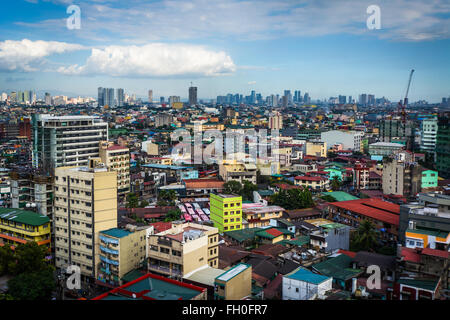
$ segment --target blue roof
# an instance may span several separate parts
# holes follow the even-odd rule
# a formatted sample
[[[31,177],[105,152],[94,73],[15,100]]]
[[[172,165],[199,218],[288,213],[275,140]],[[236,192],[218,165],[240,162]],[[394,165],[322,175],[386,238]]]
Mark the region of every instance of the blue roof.
[[[295,270],[284,276],[290,279],[292,279],[306,282],[314,284],[319,284],[331,278],[326,276],[316,274],[304,268],[300,267]]]
[[[172,165],[154,164],[146,164],[141,166],[144,167],[154,168],[161,169],[165,169],[180,170],[193,168],[194,167],[176,166]]]
[[[111,236],[116,238],[120,238],[128,236],[131,232],[128,231],[123,229],[116,228],[112,228],[112,229],[101,231],[100,233]]]

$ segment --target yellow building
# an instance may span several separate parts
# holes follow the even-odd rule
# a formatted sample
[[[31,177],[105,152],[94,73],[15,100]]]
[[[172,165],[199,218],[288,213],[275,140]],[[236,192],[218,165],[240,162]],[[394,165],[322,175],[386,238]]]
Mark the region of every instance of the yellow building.
[[[261,207],[243,208],[243,220],[246,222],[243,222],[243,227],[246,228],[265,227],[270,225],[270,219],[277,219],[281,218],[285,209],[281,207],[277,206],[264,206],[266,207]]]
[[[311,189],[315,191],[321,191],[328,190],[329,186],[329,179],[319,176],[296,176],[294,179],[294,185],[300,186]]]
[[[325,142],[316,141],[306,142],[306,155],[309,156],[323,157],[327,157],[327,143]]]
[[[218,266],[219,237],[217,228],[193,223],[186,223],[182,224],[173,224],[172,228],[157,234],[149,236],[148,243],[149,248],[148,253],[149,260],[148,267],[149,271],[180,278],[188,275],[203,267],[208,266],[217,268]]]
[[[219,165],[219,174],[225,182],[233,181],[237,181],[242,184],[245,179],[256,185],[256,180],[257,168],[255,164],[251,163],[238,162],[237,160],[223,160]]]
[[[220,233],[228,231],[238,230],[242,229],[242,196],[220,194],[216,195],[211,193],[210,196],[210,219],[218,229]]]
[[[88,167],[60,167],[55,169],[55,198],[54,203],[55,207],[54,216],[56,268],[65,268],[70,265],[80,266],[82,278],[96,278],[99,251],[99,232],[117,227],[117,172],[108,170],[105,164],[101,163],[100,158],[90,159]]]
[[[11,208],[0,208],[0,245],[16,246],[20,244],[24,244],[31,241],[35,242],[39,245],[44,245],[50,248],[51,238],[51,229],[49,217],[34,212]]]
[[[99,154],[102,162],[106,164],[107,168],[113,171],[117,171],[117,179],[118,195],[123,196],[130,192],[130,158],[129,149],[118,145],[114,145],[112,142],[102,141],[99,144]]]
[[[153,227],[148,226],[140,227],[128,225],[126,229],[113,228],[106,230],[100,232],[99,237],[99,261],[97,275],[97,282],[111,286],[118,286],[123,284],[121,279],[129,272],[135,269],[142,267],[145,262],[147,254],[147,238],[152,233]]]
[[[252,283],[252,269],[251,265],[241,263],[228,270],[216,278],[214,284],[215,289],[214,298],[216,300],[240,300],[251,295]]]

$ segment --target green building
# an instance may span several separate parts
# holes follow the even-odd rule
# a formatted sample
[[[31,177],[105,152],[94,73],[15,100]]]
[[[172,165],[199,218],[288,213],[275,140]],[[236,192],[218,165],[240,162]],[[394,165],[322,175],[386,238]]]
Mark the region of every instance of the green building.
[[[436,167],[441,177],[450,178],[450,126],[449,119],[450,113],[446,113],[438,119],[438,128],[436,142]]]
[[[220,233],[226,232],[227,231],[238,230],[242,229],[242,197],[236,195],[214,194],[210,194],[210,218],[212,222],[213,220],[214,227],[218,228]]]
[[[422,172],[421,187],[424,188],[428,188],[437,187],[438,185],[438,172],[436,171],[430,170],[426,170]]]

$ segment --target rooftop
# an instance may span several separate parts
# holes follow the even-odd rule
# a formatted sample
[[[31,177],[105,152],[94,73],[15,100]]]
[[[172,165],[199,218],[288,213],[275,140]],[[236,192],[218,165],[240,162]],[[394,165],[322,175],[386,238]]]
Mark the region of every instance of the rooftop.
[[[302,267],[299,267],[299,268],[290,273],[284,276],[290,279],[302,281],[314,284],[320,284],[325,281],[332,278],[322,275],[316,274]]]
[[[118,238],[122,238],[127,236],[132,233],[130,231],[118,228],[110,228],[112,229],[101,231],[100,233],[113,237]]]
[[[143,276],[114,289],[91,300],[190,300],[207,290],[203,288],[178,281],[162,277],[154,274],[149,273]]]
[[[12,222],[21,223],[28,225],[35,226],[39,226],[49,222],[50,221],[49,217],[30,211],[23,210],[11,208],[0,208],[0,219],[4,219],[8,220]]]
[[[230,280],[239,274],[251,267],[250,265],[242,263],[241,263],[228,270],[216,278],[216,280],[222,281],[226,281],[225,282]]]

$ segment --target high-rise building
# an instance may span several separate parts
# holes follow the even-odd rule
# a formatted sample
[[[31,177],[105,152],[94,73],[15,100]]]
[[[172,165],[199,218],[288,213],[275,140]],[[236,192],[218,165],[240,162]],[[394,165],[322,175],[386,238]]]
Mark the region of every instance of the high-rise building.
[[[366,106],[368,102],[367,95],[368,94],[361,94],[359,97],[359,104],[364,105],[362,106]]]
[[[284,90],[284,95],[287,99],[287,104],[292,104],[293,100],[292,102],[292,95],[290,90]]]
[[[436,140],[438,128],[438,122],[437,118],[433,118],[435,119],[424,119],[421,124],[421,144],[420,146],[421,150],[433,153],[434,155],[436,144]]]
[[[101,87],[99,87],[98,90],[98,99],[97,99],[99,107],[100,106],[104,106],[105,104],[105,89]]]
[[[281,130],[283,127],[283,118],[282,114],[278,112],[274,112],[274,113],[270,115],[269,120],[269,129],[272,130]]]
[[[50,94],[51,93],[45,93],[45,104],[49,106],[52,104],[52,98]]]
[[[149,90],[148,93],[148,102],[151,103],[153,102],[153,90]]]
[[[165,104],[165,97],[161,96],[160,98],[160,102],[161,104]]]
[[[375,106],[375,96],[371,94],[370,93],[367,97],[367,104],[370,106]]]
[[[405,124],[400,117],[397,117],[392,119],[384,119],[380,121],[379,130],[379,135],[380,141],[385,142],[394,142],[403,144],[407,149],[411,149],[413,145],[414,141],[414,123],[408,119]]]
[[[193,86],[189,87],[189,105],[196,105],[197,103],[197,87],[191,87]]]
[[[76,265],[80,267],[82,280],[97,278],[97,266],[100,262],[100,247],[99,232],[117,227],[117,172],[109,171],[99,158],[89,160],[89,167],[60,167],[55,170],[55,218],[54,222],[55,230],[55,261],[57,269],[64,269],[70,265]],[[107,259],[114,259],[113,255],[109,255]]]
[[[407,159],[397,159],[392,157],[383,161],[382,187],[384,194],[388,194],[399,195],[407,197],[415,197],[421,191],[422,173],[424,171],[423,167],[418,164]]]
[[[114,95],[114,89],[112,88],[105,88],[104,100],[104,104],[105,106],[109,106],[111,108],[115,106]]]
[[[242,229],[242,197],[236,195],[214,194],[210,194],[210,218],[214,225],[214,227],[218,228],[220,233],[229,231],[238,230]]]
[[[450,113],[447,112],[439,116],[438,121],[438,126],[436,142],[436,167],[441,177],[450,178],[450,124]]]
[[[35,168],[41,168],[48,172],[52,172],[54,168],[69,165],[82,166],[87,165],[90,157],[99,157],[99,142],[108,139],[108,124],[101,119],[94,116],[54,116],[46,114],[33,114],[32,118],[33,136],[33,140],[32,163]]]
[[[169,99],[169,103],[170,107],[173,107],[173,103],[178,102],[182,101],[180,100],[182,99],[178,96],[170,96]]]
[[[338,100],[339,100],[339,104],[344,104],[348,103],[346,101],[346,96],[339,95]]]
[[[118,89],[117,90],[117,106],[120,107],[124,106],[124,89],[120,88]]]
[[[130,156],[128,148],[116,145],[112,142],[104,141],[99,142],[99,154],[102,161],[106,165],[108,169],[117,172],[117,186],[118,190],[117,192],[119,196],[123,196],[130,192]]]
[[[311,102],[311,101],[310,97],[308,93],[305,93],[303,101],[305,104],[310,104]]]

